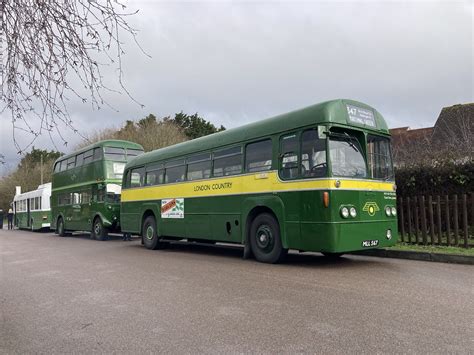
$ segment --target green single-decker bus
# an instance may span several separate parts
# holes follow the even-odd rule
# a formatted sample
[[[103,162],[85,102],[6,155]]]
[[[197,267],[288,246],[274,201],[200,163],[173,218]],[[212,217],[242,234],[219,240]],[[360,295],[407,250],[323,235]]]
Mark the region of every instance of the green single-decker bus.
[[[159,249],[172,240],[236,243],[244,245],[244,256],[253,255],[258,261],[272,263],[280,262],[290,250],[321,252],[330,257],[353,251],[394,245],[397,238],[396,198],[389,130],[381,114],[373,108],[363,103],[351,100],[339,99],[318,104],[278,116],[143,154],[128,163],[125,168],[121,205],[121,227],[124,232],[142,235],[142,242],[148,249]]]

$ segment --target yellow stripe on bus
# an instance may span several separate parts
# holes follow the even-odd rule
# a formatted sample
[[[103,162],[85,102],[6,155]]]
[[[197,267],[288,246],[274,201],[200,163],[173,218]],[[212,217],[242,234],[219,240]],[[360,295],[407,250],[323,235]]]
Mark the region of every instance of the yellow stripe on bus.
[[[137,201],[157,200],[168,198],[189,198],[231,195],[265,193],[294,191],[305,190],[356,190],[379,191],[394,191],[394,184],[389,182],[383,182],[363,180],[337,179],[319,179],[303,180],[281,181],[278,177],[276,172],[263,173],[234,176],[204,180],[190,181],[136,188],[126,189],[122,190],[121,200],[124,202]],[[340,185],[337,189],[335,185],[336,180],[340,180]]]

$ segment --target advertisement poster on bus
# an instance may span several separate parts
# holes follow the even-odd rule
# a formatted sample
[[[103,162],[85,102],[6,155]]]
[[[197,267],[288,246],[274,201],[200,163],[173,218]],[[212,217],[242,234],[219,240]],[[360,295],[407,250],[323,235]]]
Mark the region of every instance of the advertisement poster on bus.
[[[177,198],[175,199],[162,199],[161,202],[161,217],[164,218],[184,218],[184,198]]]

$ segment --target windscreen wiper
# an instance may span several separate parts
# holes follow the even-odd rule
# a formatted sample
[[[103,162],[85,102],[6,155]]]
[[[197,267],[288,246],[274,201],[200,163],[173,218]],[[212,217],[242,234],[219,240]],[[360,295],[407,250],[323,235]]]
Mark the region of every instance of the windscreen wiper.
[[[357,139],[356,138],[351,136],[346,132],[342,133],[331,132],[329,135],[331,138],[331,136],[334,137],[341,138],[348,142],[348,143],[356,152],[360,152],[359,151],[357,147],[352,141]]]

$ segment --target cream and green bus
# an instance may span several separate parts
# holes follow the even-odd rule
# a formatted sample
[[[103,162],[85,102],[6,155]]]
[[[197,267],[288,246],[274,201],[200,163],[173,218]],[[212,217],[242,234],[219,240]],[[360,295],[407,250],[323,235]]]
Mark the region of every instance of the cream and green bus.
[[[20,229],[41,230],[50,228],[51,218],[50,200],[51,192],[51,183],[47,183],[38,186],[36,190],[21,193],[21,186],[16,186],[16,193],[13,200],[13,209],[15,216],[15,226]]]

